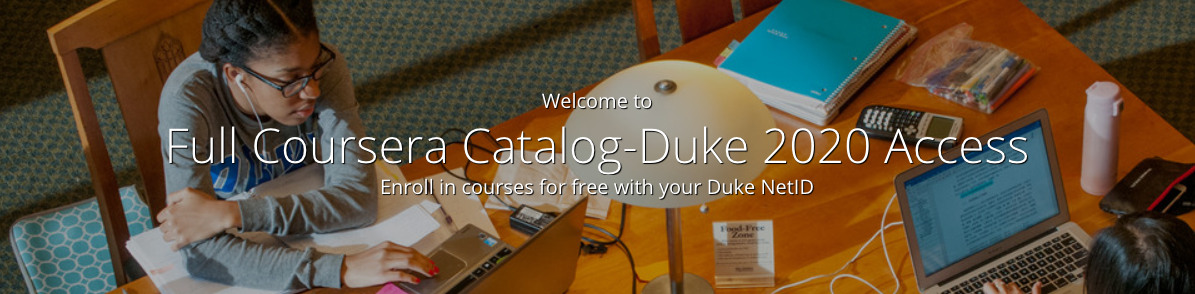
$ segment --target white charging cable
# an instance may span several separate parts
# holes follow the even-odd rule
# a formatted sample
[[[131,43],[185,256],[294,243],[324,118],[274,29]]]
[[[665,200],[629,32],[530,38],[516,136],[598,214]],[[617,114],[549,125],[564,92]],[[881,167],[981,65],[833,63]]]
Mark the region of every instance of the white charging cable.
[[[899,225],[903,225],[903,221],[888,223],[886,221],[887,213],[896,199],[896,195],[894,193],[891,199],[882,213],[881,222],[881,228],[867,241],[863,244],[855,255],[839,269],[833,273],[818,275],[793,283],[786,285],[776,289],[770,293],[774,294],[787,289],[795,287],[820,278],[833,277],[830,283],[830,293],[834,294],[834,286],[837,281],[844,278],[850,278],[861,282],[877,292],[883,294],[879,289],[869,282],[853,274],[839,274],[843,271],[850,265],[856,262],[864,251],[878,236],[881,241],[881,247],[891,274],[896,284],[896,288],[891,292],[894,294],[899,291],[901,284],[892,264],[891,259],[886,246],[886,239],[883,234],[888,228]]]

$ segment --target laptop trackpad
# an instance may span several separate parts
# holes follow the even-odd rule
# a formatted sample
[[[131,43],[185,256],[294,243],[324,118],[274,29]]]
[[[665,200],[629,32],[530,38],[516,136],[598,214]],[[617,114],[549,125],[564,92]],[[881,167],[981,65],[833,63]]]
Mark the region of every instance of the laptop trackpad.
[[[428,278],[418,273],[414,275],[422,279],[419,284],[399,283],[399,287],[412,294],[428,294],[435,293],[465,268],[465,262],[448,252],[440,250],[428,257],[439,267],[440,271],[435,277]]]

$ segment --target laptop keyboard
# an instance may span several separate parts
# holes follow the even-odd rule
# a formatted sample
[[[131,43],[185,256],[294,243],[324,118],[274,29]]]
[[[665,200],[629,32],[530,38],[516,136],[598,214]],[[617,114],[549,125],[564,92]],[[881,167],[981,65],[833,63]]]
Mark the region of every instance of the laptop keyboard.
[[[1001,279],[1007,283],[1015,283],[1027,294],[1033,284],[1039,281],[1043,284],[1042,293],[1050,293],[1057,289],[1077,281],[1083,277],[1083,270],[1086,265],[1088,251],[1070,233],[1066,233],[1061,236],[1054,238],[999,265],[977,275],[941,293],[945,294],[968,293],[980,293],[984,283],[996,279]]]

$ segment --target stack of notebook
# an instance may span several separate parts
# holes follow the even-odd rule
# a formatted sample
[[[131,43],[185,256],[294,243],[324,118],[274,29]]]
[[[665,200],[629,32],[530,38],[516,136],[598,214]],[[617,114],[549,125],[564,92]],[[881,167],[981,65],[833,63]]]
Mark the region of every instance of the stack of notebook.
[[[836,116],[843,105],[885,64],[902,48],[914,38],[917,29],[900,20],[841,0],[788,0],[780,3],[740,45],[719,65],[719,69],[736,78],[747,86],[766,104],[821,126],[828,124]]]

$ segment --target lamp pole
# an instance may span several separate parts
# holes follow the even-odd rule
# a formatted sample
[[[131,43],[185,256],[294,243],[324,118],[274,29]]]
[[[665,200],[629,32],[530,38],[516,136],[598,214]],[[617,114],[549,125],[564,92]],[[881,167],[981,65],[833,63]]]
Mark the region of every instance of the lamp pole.
[[[647,146],[649,139],[645,128],[657,129],[667,143],[670,137],[678,141],[682,138],[698,138],[731,136],[753,146],[759,146],[741,158],[764,158],[776,143],[775,138],[765,131],[776,127],[770,111],[747,87],[730,76],[707,65],[687,61],[663,60],[640,64],[614,74],[593,88],[588,95],[595,97],[641,97],[656,104],[632,109],[575,109],[569,116],[566,127],[575,138],[623,138],[630,146]],[[669,259],[669,273],[654,279],[643,287],[644,294],[701,294],[714,293],[711,283],[700,276],[684,272],[680,207],[699,205],[722,198],[722,194],[697,194],[661,199],[639,195],[622,195],[610,194],[610,198],[627,204],[666,209]],[[726,180],[738,179],[744,181],[756,178],[766,167],[762,161],[734,165],[712,164],[688,165],[678,161],[636,164],[615,175],[607,174],[585,162],[574,160],[567,163],[578,179],[591,183],[623,183],[630,179],[669,183],[700,181],[711,179]],[[628,162],[641,160],[631,151],[610,154],[611,159]],[[596,145],[577,147],[581,152],[596,152]]]
[[[679,208],[666,208],[666,223],[668,239],[669,257],[669,272],[667,276],[661,276],[654,279],[643,288],[643,294],[714,294],[713,287],[703,278],[693,274],[684,272],[683,261],[683,250],[681,234],[681,217]]]

